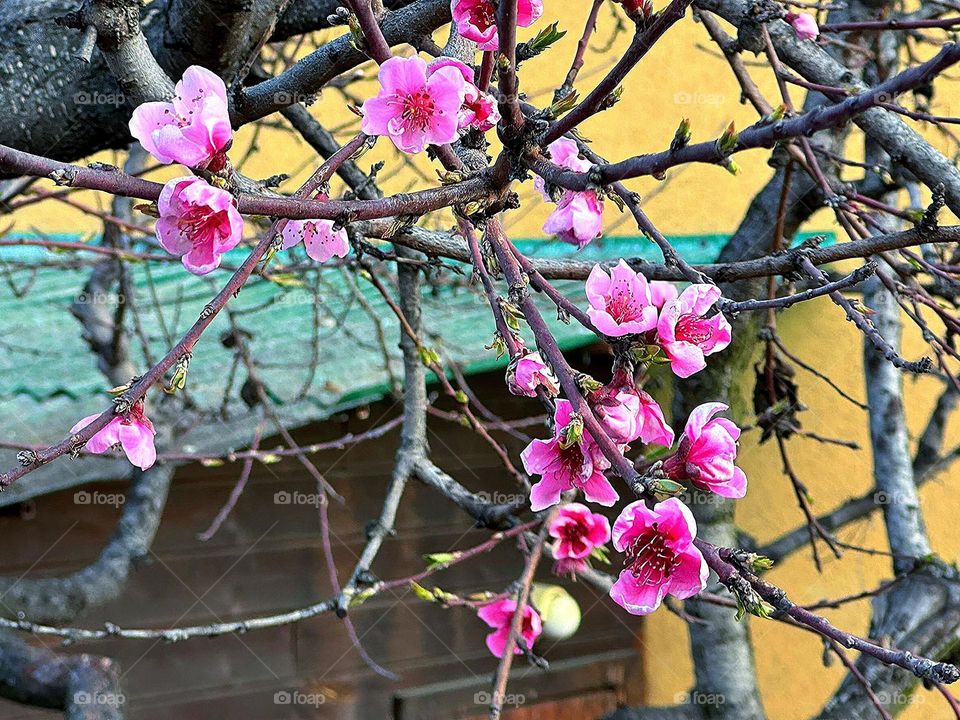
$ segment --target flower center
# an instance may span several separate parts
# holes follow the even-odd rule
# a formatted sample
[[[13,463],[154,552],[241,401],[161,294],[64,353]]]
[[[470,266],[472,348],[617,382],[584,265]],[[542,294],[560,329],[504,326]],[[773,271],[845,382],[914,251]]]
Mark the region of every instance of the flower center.
[[[565,472],[575,486],[579,487],[579,477],[583,467],[584,461],[584,457],[581,449],[578,443],[566,448],[560,448],[560,461]]]
[[[470,9],[470,14],[471,24],[483,32],[495,24],[495,8],[492,2],[481,2]]]
[[[636,320],[640,318],[642,314],[642,307],[630,291],[621,291],[613,294],[606,302],[606,312],[618,323],[628,322]]]
[[[649,585],[661,585],[669,578],[675,569],[679,566],[680,558],[674,550],[667,546],[665,537],[657,531],[656,524],[652,529],[635,539],[626,552],[626,561],[625,565],[642,584]]]
[[[566,523],[561,529],[561,533],[564,539],[572,543],[581,540],[585,534],[585,528],[579,523]]]
[[[190,119],[179,114],[175,110],[172,105],[164,110],[164,113],[168,115],[172,118],[175,125],[180,128],[187,127],[190,123]]]
[[[420,90],[407,95],[403,100],[403,104],[401,117],[407,126],[422,130],[427,126],[435,110],[435,103],[429,94],[424,90]]]
[[[196,246],[210,241],[213,236],[218,230],[220,223],[220,214],[201,207],[191,207],[178,218],[178,226],[183,234]]]
[[[588,546],[585,540],[587,533],[587,529],[581,522],[569,522],[560,527],[560,531],[563,541],[570,545],[573,551],[580,553]]]
[[[681,315],[675,326],[675,336],[677,340],[684,341],[697,345],[702,345],[711,338],[713,331],[708,321],[702,317],[692,313]]]

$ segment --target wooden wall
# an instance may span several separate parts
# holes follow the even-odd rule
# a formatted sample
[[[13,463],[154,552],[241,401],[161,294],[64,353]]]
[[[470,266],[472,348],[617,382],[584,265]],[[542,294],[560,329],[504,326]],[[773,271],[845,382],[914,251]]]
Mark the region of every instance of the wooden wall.
[[[495,663],[483,644],[486,628],[468,608],[446,609],[419,600],[407,590],[377,596],[350,613],[369,655],[403,678],[398,684],[379,677],[359,657],[340,622],[331,614],[281,628],[175,644],[114,640],[86,644],[74,650],[105,654],[120,660],[129,716],[141,720],[168,718],[350,718],[471,716],[485,713],[473,696],[487,689]],[[178,471],[152,553],[139,563],[121,598],[77,621],[87,627],[108,621],[127,626],[166,627],[262,615],[311,604],[332,594],[321,544],[316,506],[276,500],[316,495],[313,481],[295,460],[257,465],[240,501],[218,534],[205,544],[195,537],[208,526],[235,483],[240,466],[185,467]],[[636,649],[640,625],[590,588],[575,584],[570,587],[585,613],[581,630],[564,643],[541,642],[536,649],[559,669],[546,674],[516,662],[526,707],[513,709],[517,720],[527,717],[535,701],[546,718],[563,702],[577,702],[575,716],[599,715],[627,696],[640,698]],[[0,516],[0,534],[5,540],[0,572],[9,575],[60,574],[83,566],[96,556],[120,513],[116,506],[77,503],[75,492],[123,493],[123,485],[104,484],[47,496]],[[383,439],[314,456],[317,466],[347,502],[330,508],[333,553],[342,579],[348,576],[365,542],[364,527],[378,515],[397,442],[396,432]],[[416,482],[409,484],[397,521],[397,536],[385,542],[373,570],[381,578],[404,577],[424,567],[423,554],[468,547],[484,540],[490,533],[473,529],[468,517],[441,497]],[[431,417],[430,442],[436,462],[473,490],[517,492],[493,452],[474,434],[454,423]],[[455,566],[430,580],[449,591],[502,590],[520,574],[520,555],[506,543],[485,558]],[[399,413],[392,399],[297,432],[301,443],[335,438],[347,431],[359,432]],[[503,392],[499,374],[473,380],[495,411],[515,417],[540,411],[538,404],[513,400]],[[0,719],[52,717],[56,715],[0,701]],[[541,580],[553,581],[548,562],[539,573]],[[511,449],[517,453],[523,444],[511,440]],[[530,433],[543,436],[546,430],[535,426]]]

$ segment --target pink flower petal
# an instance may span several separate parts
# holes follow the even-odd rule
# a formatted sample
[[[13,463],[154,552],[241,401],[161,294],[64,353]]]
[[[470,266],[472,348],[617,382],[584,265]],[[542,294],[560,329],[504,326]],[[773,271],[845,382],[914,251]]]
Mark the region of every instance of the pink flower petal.
[[[669,594],[681,599],[686,599],[700,593],[706,586],[709,575],[709,569],[705,560],[699,550],[695,546],[690,546],[679,555],[680,562],[670,578],[667,590]]]
[[[628,612],[634,615],[646,615],[655,611],[660,605],[665,594],[664,586],[660,585],[640,583],[630,570],[624,569],[610,590],[610,597]]]
[[[530,498],[530,507],[533,512],[538,512],[559,503],[561,494],[566,491],[571,489],[571,484],[564,481],[556,475],[544,475],[541,480],[536,483],[531,487]]]
[[[309,257],[318,262],[324,262],[333,257],[344,257],[348,254],[350,246],[348,237],[345,227],[333,232],[334,222],[330,220],[322,220],[310,221],[307,229],[304,233],[304,242],[306,251]]]
[[[156,459],[156,452],[154,442],[154,433],[148,428],[135,421],[128,423],[120,423],[118,429],[119,440],[127,457],[132,464],[145,470],[152,466]]]
[[[703,403],[695,408],[690,414],[686,423],[684,433],[691,438],[695,438],[699,436],[703,428],[715,415],[728,410],[728,406],[720,402]]]
[[[700,316],[705,315],[721,296],[721,291],[717,286],[706,284],[694,284],[687,287],[680,295],[678,299],[680,305],[686,313],[691,313]]]
[[[378,73],[378,78],[381,84],[383,94],[407,94],[421,90],[425,87],[427,63],[417,55],[410,57],[393,57],[384,62],[380,67]]]

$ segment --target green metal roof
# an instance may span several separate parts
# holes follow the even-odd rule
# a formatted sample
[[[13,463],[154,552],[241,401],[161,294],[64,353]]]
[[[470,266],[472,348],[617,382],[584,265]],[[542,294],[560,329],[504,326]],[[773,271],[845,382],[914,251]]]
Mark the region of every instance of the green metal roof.
[[[324,418],[339,410],[379,399],[390,392],[390,378],[371,314],[381,319],[390,368],[395,378],[400,376],[397,324],[381,296],[369,283],[354,276],[360,302],[344,269],[326,266],[316,275],[317,304],[311,288],[279,285],[259,278],[252,278],[231,305],[242,328],[251,333],[250,346],[265,384],[278,403],[277,412],[294,427]],[[72,268],[68,255],[33,247],[0,247],[0,269],[6,281],[0,285],[0,435],[6,441],[36,444],[59,441],[78,418],[100,411],[106,405],[105,382],[81,336],[79,323],[70,315],[69,307],[86,282],[90,267]],[[424,325],[429,345],[459,364],[469,374],[504,365],[486,347],[494,334],[494,324],[482,291],[445,269],[425,291]],[[131,281],[152,357],[159,359],[193,322],[227,276],[219,272],[202,279],[189,274],[177,263],[158,265],[130,264]],[[235,357],[218,340],[228,324],[223,315],[216,318],[195,349],[186,385],[192,399],[203,409],[220,409]],[[0,496],[0,505],[97,477],[121,477],[128,469],[123,462],[98,458],[80,461],[66,460],[38,470]],[[219,452],[247,444],[253,417],[238,395],[245,373],[240,369],[227,397],[228,418],[187,433],[186,448]],[[579,258],[601,260],[630,256],[662,261],[656,246],[643,237],[614,237],[597,240],[578,254]],[[673,245],[692,263],[713,261],[727,236],[672,237]],[[591,335],[575,323],[557,322],[554,309],[543,303],[544,312],[564,350],[591,343]],[[561,257],[576,252],[570,245],[550,240],[530,240],[517,243],[530,257]],[[565,281],[556,286],[577,302],[584,302],[582,282]],[[43,261],[50,265],[33,271],[18,270],[13,261]],[[137,337],[131,339],[141,371],[147,368]],[[0,450],[0,460],[5,466],[15,462],[14,452]],[[228,254],[226,263],[243,258],[244,250]]]

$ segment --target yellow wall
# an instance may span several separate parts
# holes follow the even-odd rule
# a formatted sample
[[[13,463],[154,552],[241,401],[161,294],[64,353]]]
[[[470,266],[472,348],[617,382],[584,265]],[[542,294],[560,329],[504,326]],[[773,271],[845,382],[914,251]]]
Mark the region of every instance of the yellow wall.
[[[822,645],[815,635],[772,621],[753,620],[752,627],[759,679],[769,717],[784,720],[807,718],[821,705],[845,674],[836,659],[829,669],[821,664]],[[817,366],[855,398],[865,399],[860,358],[861,336],[829,300],[817,300],[786,311],[778,321],[785,343],[803,359]],[[788,481],[780,471],[779,455],[774,442],[759,446],[756,433],[747,433],[742,439],[740,462],[749,479],[748,495],[737,504],[737,523],[764,543],[803,523]],[[871,589],[890,576],[890,560],[847,551],[839,562],[823,547],[824,574],[817,574],[807,545],[769,574],[769,579],[784,588],[795,602],[808,603]],[[872,485],[869,450],[855,451],[798,437],[789,442],[790,457],[799,476],[808,485],[817,513],[828,511],[850,497],[866,493]],[[692,683],[685,624],[669,612],[658,612],[645,628],[649,667],[658,669],[650,676],[651,703],[669,704]],[[853,440],[868,448],[866,414],[810,375],[798,370],[802,402],[810,408],[800,416],[805,428],[825,435]],[[929,481],[920,491],[933,549],[948,563],[960,560],[953,489],[960,478],[960,465]],[[939,381],[929,377],[905,382],[905,402],[911,439],[921,432],[938,393]],[[841,531],[840,537],[849,542],[886,550],[887,546],[880,512]],[[824,613],[834,624],[853,632],[866,633],[869,616],[868,602],[856,602]],[[952,718],[939,693],[920,690],[903,718]],[[911,327],[905,331],[905,355],[912,359],[928,352],[918,332]],[[954,417],[947,429],[946,444],[951,448],[960,443],[960,418]],[[745,393],[753,386],[744,382]]]
[[[621,105],[586,122],[582,129],[600,153],[615,158],[665,149],[682,117],[692,118],[694,141],[715,137],[733,119],[741,128],[757,120],[751,107],[739,103],[740,91],[724,60],[710,46],[705,30],[688,15],[650,53],[626,81]],[[671,171],[666,185],[648,177],[634,182],[632,187],[645,195],[654,193],[644,206],[652,219],[666,235],[732,231],[754,192],[770,177],[766,150],[743,152],[736,158],[743,171],[738,178],[715,166],[692,166]],[[556,20],[568,32],[556,49],[528,62],[522,71],[523,89],[534,103],[546,104],[565,75],[587,11],[587,3],[572,3],[553,11],[548,5],[546,16],[533,28],[521,29],[521,39],[528,39],[546,22]],[[293,189],[297,179],[304,179],[314,160],[314,153],[304,143],[276,130],[264,130],[258,137],[259,150],[243,168],[250,177],[266,177],[278,173],[299,171],[284,189]],[[32,206],[14,217],[18,231],[36,227],[48,232],[97,231],[97,222],[66,206],[54,215],[42,206]],[[612,4],[601,9],[599,27],[578,87],[583,95],[612,64],[627,42],[627,33],[620,33],[611,52],[603,54],[594,51],[607,43],[613,30]],[[347,98],[335,89],[327,89],[310,110],[329,127],[339,128],[338,137],[345,140],[358,128],[358,119],[346,111]],[[536,237],[550,208],[537,200],[529,180],[519,188],[526,205],[506,218],[508,227],[515,237]],[[382,159],[388,162],[384,177],[398,166],[398,156],[388,141],[382,141],[361,161],[366,164]],[[605,222],[609,234],[637,234],[627,219],[609,202]],[[933,110],[940,114],[960,114],[960,92],[940,90]],[[416,174],[403,169],[382,185],[390,192],[406,189],[416,182]],[[759,67],[751,69],[755,79],[771,101],[778,97],[771,73]],[[252,127],[240,130],[231,157],[241,159],[255,134]],[[359,102],[374,91],[374,82],[366,81],[350,86],[351,99]],[[425,158],[415,160],[418,169],[432,182],[437,177]],[[815,224],[819,230],[833,225],[831,217],[824,211],[817,215]],[[107,202],[102,196],[86,193],[77,196],[103,208]],[[157,179],[171,178],[178,171],[166,168],[152,175]],[[946,141],[932,132],[929,137],[944,150]],[[104,153],[99,159],[115,163],[115,153]],[[794,100],[800,102],[799,89],[794,87]],[[364,69],[367,76],[374,74],[369,63]],[[437,40],[443,42],[444,30],[437,32]]]
[[[705,31],[688,17],[653,50],[626,82],[622,105],[584,124],[583,131],[599,152],[613,158],[666,148],[681,118],[691,116],[695,141],[715,137],[731,119],[741,128],[755,120],[752,109],[739,103],[739,90],[724,61],[711,49]],[[667,234],[727,233],[735,228],[752,196],[770,176],[766,151],[753,151],[737,156],[743,173],[737,178],[714,166],[696,166],[672,172],[666,189],[645,202],[650,217]],[[812,635],[771,622],[753,622],[759,676],[770,717],[785,720],[806,717],[821,704],[842,676],[840,667],[824,668],[820,662],[822,647]],[[830,302],[813,302],[784,313],[780,324],[787,343],[857,396],[863,396],[859,335]],[[758,447],[752,434],[743,441],[742,462],[750,480],[750,493],[739,505],[740,523],[763,542],[802,521],[773,446]],[[797,470],[809,487],[820,512],[871,486],[869,454],[798,439],[790,443]],[[828,561],[824,576],[817,575],[805,549],[770,575],[798,601],[813,601],[873,587],[889,573],[887,560],[849,552],[841,562]],[[691,683],[684,624],[663,610],[648,621],[647,657],[653,702],[669,703]],[[533,102],[544,104],[563,79],[589,4],[571,3],[546,14],[570,32],[557,49],[528,63],[521,76]],[[801,396],[810,409],[802,418],[806,428],[867,443],[865,415],[818,381],[801,373]],[[243,169],[254,178],[296,170],[301,180],[315,160],[312,151],[299,141],[271,129],[259,135],[259,151]],[[957,559],[956,527],[946,483],[960,477],[956,468],[921,491],[934,548],[949,562]],[[36,206],[14,217],[19,231],[36,227],[48,232],[97,231],[98,223],[67,207],[52,216],[50,209]],[[525,207],[508,218],[508,228],[515,237],[536,237],[550,208],[535,199],[530,181],[520,188]],[[335,90],[327,90],[311,110],[328,125],[344,124],[337,137],[346,138],[356,130],[357,120],[345,111],[346,98]],[[907,406],[911,431],[916,435],[933,402],[938,384],[929,378],[907,383]],[[579,87],[587,90],[613,61],[627,39],[623,34],[608,55],[589,51]],[[882,523],[875,517],[844,532],[844,538],[884,548]],[[868,608],[860,603],[827,614],[839,625],[861,633],[867,628]],[[923,692],[908,717],[948,717],[941,699]],[[947,115],[960,115],[960,93],[941,90],[933,111]],[[384,140],[361,162],[388,161],[383,177],[396,168],[398,157]],[[606,224],[612,234],[637,234],[608,202]],[[409,168],[382,183],[389,193],[407,189],[417,180]],[[776,88],[768,71],[751,69],[768,98],[776,98]],[[607,7],[602,9],[597,46],[609,39],[613,23]],[[912,358],[926,352],[917,332],[909,331],[906,355]],[[232,157],[240,158],[254,135],[250,127],[241,130]],[[644,195],[663,188],[656,180],[644,178],[633,186]],[[831,216],[821,211],[810,226],[815,229],[834,228]],[[355,98],[362,100],[374,87],[368,82],[350,88]],[[421,157],[416,165],[431,181],[436,174]],[[947,439],[960,442],[960,425],[953,423]],[[85,193],[86,200],[104,207],[105,198]],[[931,133],[930,137],[944,150],[947,144]],[[532,30],[521,30],[521,39],[532,37]],[[154,177],[172,177],[169,168]]]

